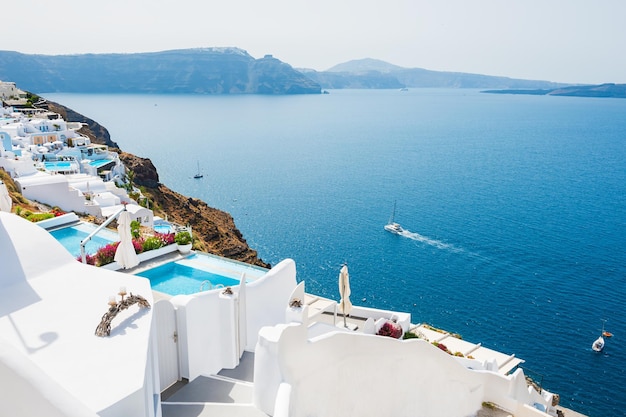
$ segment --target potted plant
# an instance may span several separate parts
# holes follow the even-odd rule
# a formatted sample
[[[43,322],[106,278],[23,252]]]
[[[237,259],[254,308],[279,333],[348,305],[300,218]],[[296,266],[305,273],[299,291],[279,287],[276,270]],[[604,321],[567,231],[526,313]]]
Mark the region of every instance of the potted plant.
[[[189,253],[192,247],[192,237],[189,231],[181,231],[175,234],[175,239],[179,252],[184,254]]]

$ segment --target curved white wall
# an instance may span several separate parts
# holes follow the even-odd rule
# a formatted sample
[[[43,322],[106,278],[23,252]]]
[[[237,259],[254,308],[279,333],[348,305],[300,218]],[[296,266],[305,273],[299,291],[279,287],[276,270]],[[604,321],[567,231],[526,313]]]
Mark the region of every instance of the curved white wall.
[[[285,321],[285,310],[288,305],[290,296],[297,284],[296,279],[296,267],[295,262],[291,259],[285,259],[276,265],[262,277],[246,286],[246,317],[247,337],[246,350],[250,351],[254,351],[260,329],[265,326],[272,326]]]
[[[485,401],[490,401],[514,412],[516,416],[534,416],[538,410],[528,406],[538,402],[545,404],[549,398],[543,399],[536,391],[528,391],[521,368],[511,377],[488,371],[476,371],[465,368],[452,356],[421,339],[397,340],[386,337],[349,332],[331,332],[309,340],[307,326],[293,324],[262,328],[259,338],[255,360],[255,375],[254,400],[255,406],[271,416],[276,412],[293,417],[316,415],[351,415],[378,417],[382,415],[419,417],[424,416],[453,417],[475,415]]]

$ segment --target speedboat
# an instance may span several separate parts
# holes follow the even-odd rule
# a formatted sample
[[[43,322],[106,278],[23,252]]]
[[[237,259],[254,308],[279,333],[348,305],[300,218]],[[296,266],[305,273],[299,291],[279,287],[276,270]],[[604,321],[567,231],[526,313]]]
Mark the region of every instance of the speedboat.
[[[385,230],[395,234],[400,234],[404,231],[402,227],[398,223],[394,222],[393,222],[386,224],[384,227]]]

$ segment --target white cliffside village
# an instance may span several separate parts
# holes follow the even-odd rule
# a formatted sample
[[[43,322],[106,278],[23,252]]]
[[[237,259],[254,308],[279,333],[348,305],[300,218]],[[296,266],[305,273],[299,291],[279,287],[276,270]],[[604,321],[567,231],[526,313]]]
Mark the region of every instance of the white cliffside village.
[[[125,168],[119,159],[117,153],[109,151],[105,145],[93,144],[89,138],[78,133],[83,124],[63,120],[60,115],[45,110],[5,107],[0,110],[0,167],[11,175],[25,198],[51,206],[55,206],[65,211],[91,215],[97,218],[107,218],[124,206],[143,225],[151,227],[153,222],[152,211],[141,207],[129,197],[126,186],[128,182]]]

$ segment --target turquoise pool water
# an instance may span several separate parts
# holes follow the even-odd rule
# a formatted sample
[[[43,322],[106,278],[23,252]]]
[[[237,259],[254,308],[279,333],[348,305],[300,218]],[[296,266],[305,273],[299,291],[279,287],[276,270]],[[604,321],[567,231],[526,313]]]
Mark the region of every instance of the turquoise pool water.
[[[75,162],[73,167],[72,168],[72,163],[69,161],[48,161],[44,163],[46,171],[67,171],[73,169],[78,169],[78,167],[76,163]]]
[[[94,160],[89,162],[89,166],[90,165],[97,168],[101,167],[109,163],[113,162],[113,160],[109,159],[103,159],[101,160]]]
[[[169,223],[154,223],[153,227],[155,231],[156,232],[164,234],[173,233],[174,231],[173,226]]]
[[[205,254],[194,254],[184,259],[166,264],[136,274],[149,279],[153,290],[172,295],[188,295],[219,287],[236,286],[240,284],[240,278],[244,273],[247,283],[265,274],[267,270],[227,259]]]
[[[87,223],[82,223],[77,225],[56,230],[50,232],[50,234],[62,244],[72,255],[76,257],[80,255],[80,242],[84,239],[98,227]],[[86,253],[91,254],[95,254],[99,248],[107,245],[108,244],[119,240],[117,233],[107,229],[101,231],[88,242],[86,246]]]

